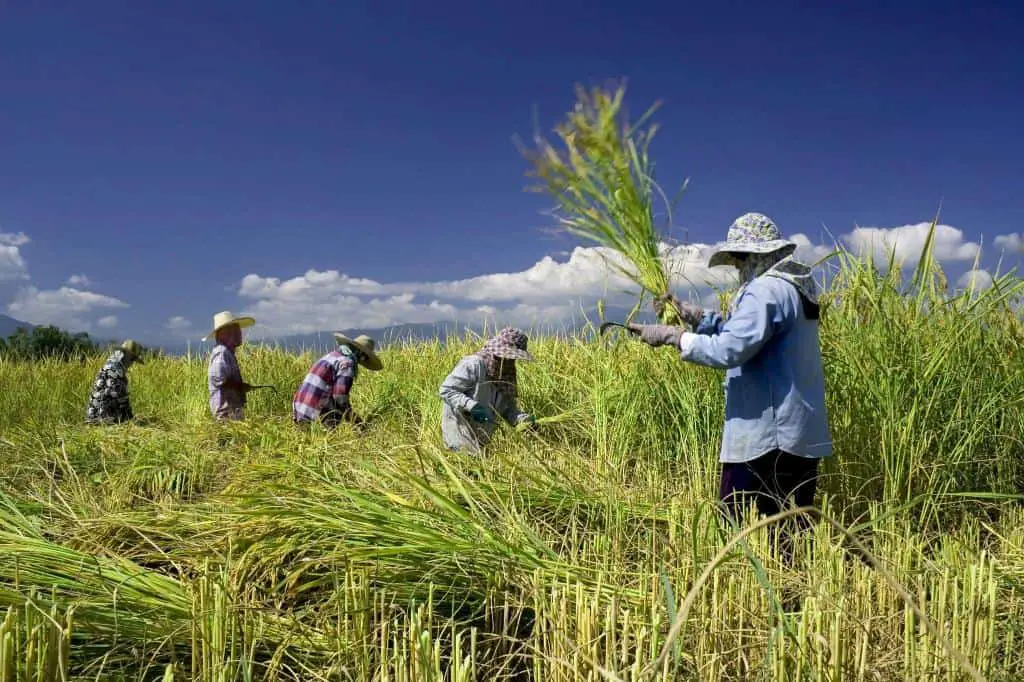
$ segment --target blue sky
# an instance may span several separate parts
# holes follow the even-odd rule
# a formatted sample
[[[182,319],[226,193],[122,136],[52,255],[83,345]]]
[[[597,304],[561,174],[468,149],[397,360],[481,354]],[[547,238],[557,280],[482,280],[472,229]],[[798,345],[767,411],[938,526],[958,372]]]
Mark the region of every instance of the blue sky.
[[[549,236],[548,198],[524,192],[526,164],[512,142],[515,135],[530,137],[536,118],[546,131],[574,104],[574,86],[628,77],[631,112],[663,100],[654,152],[658,178],[670,186],[691,179],[673,222],[694,241],[714,244],[737,215],[754,209],[771,215],[787,234],[802,233],[815,245],[849,234],[856,225],[887,230],[929,221],[942,202],[942,253],[955,277],[970,268],[980,240],[984,267],[1019,267],[1024,93],[1023,10],[982,3],[866,3],[814,10],[801,3],[655,3],[598,10],[592,3],[97,2],[6,3],[0,11],[0,309],[20,319],[84,329],[102,337],[134,336],[147,341],[202,337],[214,313],[224,308],[255,313],[265,334],[425,321],[486,312],[522,325],[563,314],[575,299],[601,296],[599,261],[583,250],[568,260],[574,241]]]

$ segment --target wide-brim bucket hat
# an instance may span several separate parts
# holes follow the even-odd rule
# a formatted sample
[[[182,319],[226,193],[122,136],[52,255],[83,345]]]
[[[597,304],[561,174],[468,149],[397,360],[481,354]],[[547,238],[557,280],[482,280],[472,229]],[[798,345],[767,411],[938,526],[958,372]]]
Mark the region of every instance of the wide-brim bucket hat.
[[[751,212],[741,216],[734,221],[728,232],[726,242],[709,258],[709,267],[727,265],[730,254],[761,254],[774,253],[784,249],[792,253],[798,246],[795,242],[783,238],[779,229],[771,219],[763,214]]]
[[[236,315],[230,311],[222,311],[215,315],[213,321],[213,329],[202,339],[205,341],[215,337],[218,331],[232,324],[236,324],[241,328],[247,328],[255,325],[255,319],[247,316],[240,316]]]
[[[530,362],[535,360],[528,350],[528,336],[519,329],[508,327],[503,329],[486,343],[483,350],[499,358]]]
[[[377,371],[383,368],[382,362],[375,352],[375,343],[374,339],[366,335],[360,335],[353,339],[340,332],[334,332],[334,338],[339,345],[348,345],[357,349],[364,356],[360,360],[361,365],[372,371]]]
[[[144,360],[142,355],[144,351],[143,347],[137,342],[131,339],[127,339],[121,344],[120,349],[126,354],[132,358],[134,362],[141,364],[145,364]]]

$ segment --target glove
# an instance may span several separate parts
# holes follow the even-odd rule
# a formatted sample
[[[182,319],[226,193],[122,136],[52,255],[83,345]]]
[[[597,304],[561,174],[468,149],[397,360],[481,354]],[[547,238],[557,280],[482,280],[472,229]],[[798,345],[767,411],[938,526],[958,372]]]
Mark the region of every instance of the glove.
[[[685,331],[682,327],[663,325],[645,325],[632,323],[627,326],[632,331],[638,333],[643,342],[653,347],[657,347],[663,345],[678,345],[681,335]]]
[[[699,324],[703,318],[704,312],[703,308],[694,304],[681,302],[678,298],[671,294],[664,294],[654,299],[652,305],[657,316],[661,319],[665,309],[670,303],[678,311],[683,322],[693,327]]]
[[[488,409],[478,402],[470,409],[469,414],[474,421],[482,423],[491,421],[490,414]]]

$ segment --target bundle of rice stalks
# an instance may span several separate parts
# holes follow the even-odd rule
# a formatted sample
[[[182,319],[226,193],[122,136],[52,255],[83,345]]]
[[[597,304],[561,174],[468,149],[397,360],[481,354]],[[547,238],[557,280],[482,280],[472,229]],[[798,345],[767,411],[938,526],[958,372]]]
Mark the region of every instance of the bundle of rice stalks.
[[[671,203],[653,178],[653,166],[648,150],[658,126],[642,127],[660,105],[655,104],[633,125],[621,118],[625,89],[621,85],[612,94],[596,87],[590,94],[577,86],[577,104],[555,131],[565,148],[563,152],[539,135],[535,135],[536,149],[522,151],[534,168],[527,174],[540,182],[530,189],[549,192],[556,200],[557,220],[569,233],[610,249],[623,257],[625,264],[609,263],[610,267],[655,296],[669,293],[670,279],[661,254],[661,238],[655,225],[654,209],[656,197],[665,202],[671,224]],[[679,323],[679,312],[668,304],[661,317],[664,323]],[[687,187],[684,181],[676,198]]]

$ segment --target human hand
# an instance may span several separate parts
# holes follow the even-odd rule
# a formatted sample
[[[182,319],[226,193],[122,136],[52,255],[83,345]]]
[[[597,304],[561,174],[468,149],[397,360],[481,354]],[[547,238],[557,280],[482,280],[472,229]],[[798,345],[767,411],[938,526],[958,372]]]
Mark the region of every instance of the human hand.
[[[652,305],[657,316],[661,321],[666,308],[670,305],[674,307],[683,322],[693,327],[699,324],[703,317],[705,311],[700,306],[687,302],[682,302],[678,298],[671,294],[664,294],[655,298]]]
[[[478,402],[470,409],[469,414],[474,421],[482,423],[489,422],[491,418],[489,410]]]
[[[647,325],[632,323],[627,326],[628,328],[639,335],[642,341],[653,347],[657,347],[663,345],[677,345],[682,334],[685,330],[679,326],[659,325]]]
[[[517,424],[518,427],[535,431],[540,429],[535,416],[530,414],[524,414],[519,417]]]

